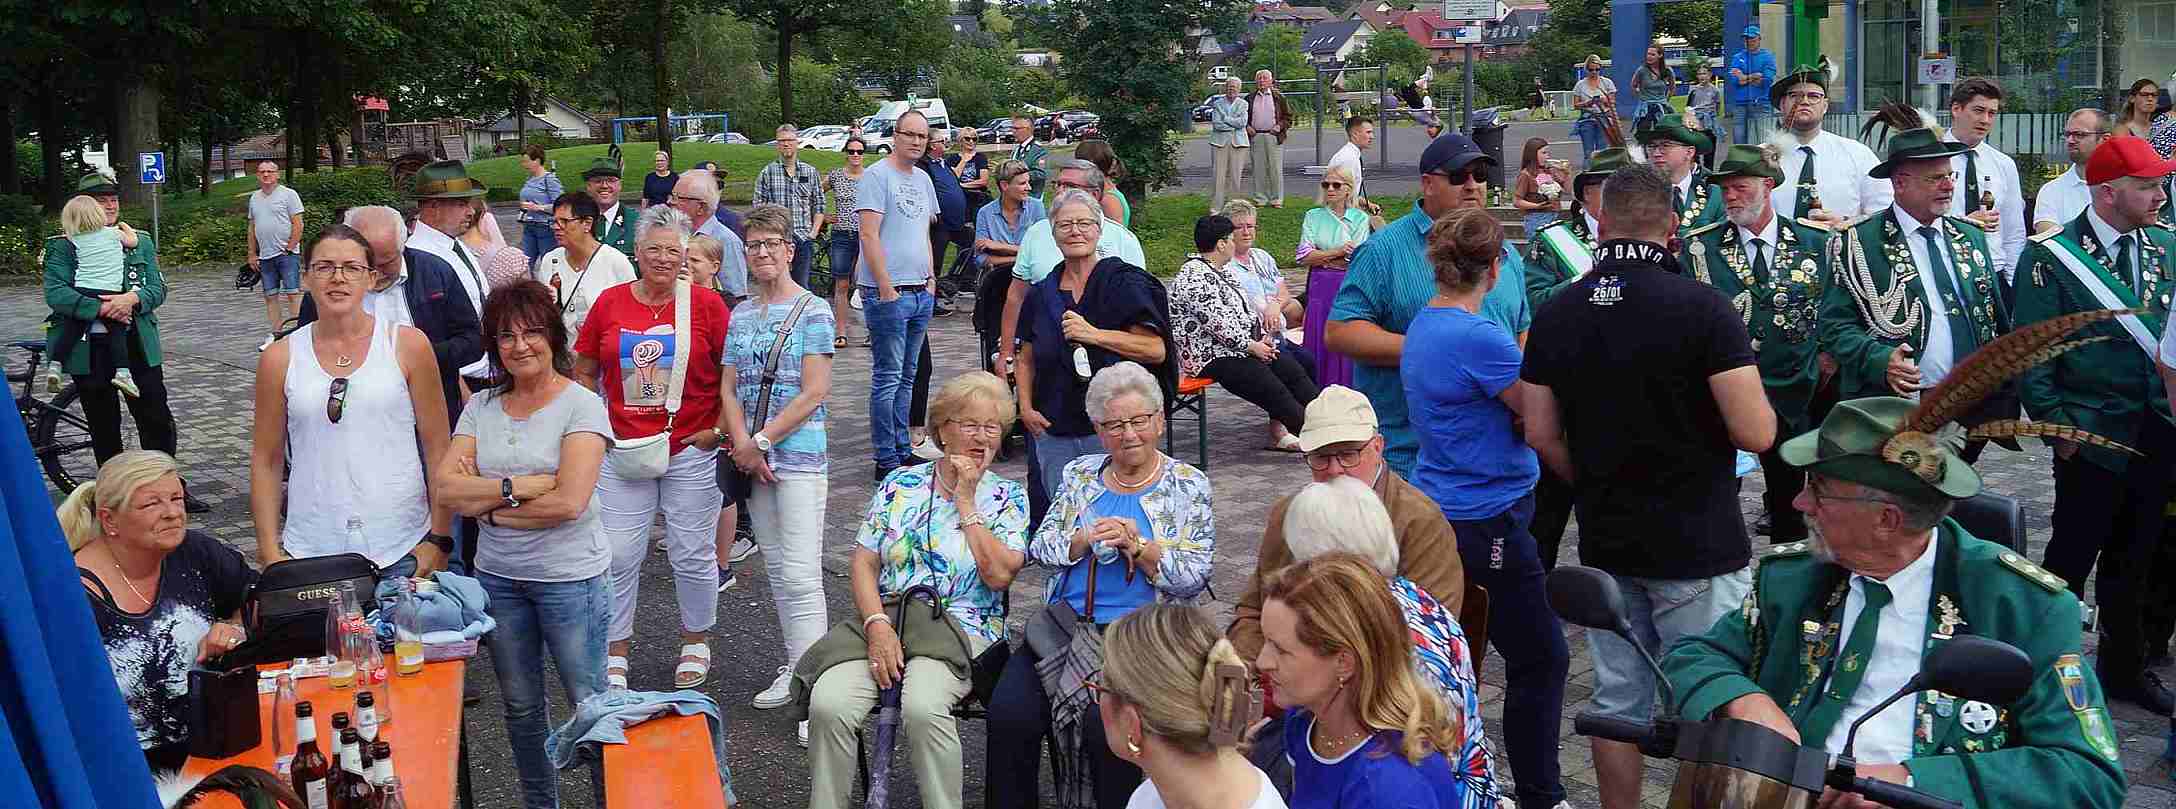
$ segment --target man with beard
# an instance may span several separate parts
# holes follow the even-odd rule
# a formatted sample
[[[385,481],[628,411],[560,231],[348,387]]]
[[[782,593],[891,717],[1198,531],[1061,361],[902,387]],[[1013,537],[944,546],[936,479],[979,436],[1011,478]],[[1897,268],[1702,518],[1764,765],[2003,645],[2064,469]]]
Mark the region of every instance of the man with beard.
[[[2035,197],[2033,231],[2037,233],[2058,229],[2075,219],[2091,205],[2092,193],[2084,178],[2085,167],[2090,156],[2108,137],[2109,120],[2106,114],[2096,108],[2082,108],[2071,113],[2066,122],[2064,144],[2072,166],[2061,175],[2042,185]]]
[[[1795,503],[1811,522],[1811,542],[1770,547],[1746,600],[1704,632],[1679,642],[1661,662],[1687,721],[1727,717],[1760,724],[1809,749],[1841,754],[1853,723],[1913,679],[1924,657],[1954,637],[1967,634],[2009,643],[2028,656],[2034,676],[2023,700],[1996,706],[1929,690],[1887,706],[1858,729],[1854,750],[1857,776],[1910,785],[1921,792],[1976,807],[2114,807],[2122,804],[2126,782],[2112,723],[2092,665],[2083,658],[2079,604],[2058,579],[2007,548],[1975,538],[1948,516],[1955,502],[1979,493],[1982,479],[1939,434],[1955,429],[1944,414],[1903,398],[1877,397],[1842,402],[1817,429],[1783,443],[1782,458],[1808,472],[1808,484]],[[1879,804],[1831,789],[1819,799],[1822,808],[1871,809]]]
[[[1661,115],[1636,132],[1635,138],[1644,151],[1648,162],[1663,173],[1672,186],[1671,197],[1677,222],[1677,235],[1681,237],[1689,230],[1719,221],[1723,218],[1722,207],[1709,182],[1706,170],[1700,166],[1699,154],[1712,151],[1714,143],[1712,136],[1687,126],[1681,114]]]
[[[1833,228],[1889,206],[1893,200],[1889,182],[1870,176],[1869,171],[1880,162],[1872,150],[1860,142],[1822,129],[1822,124],[1831,104],[1827,92],[1828,72],[1816,67],[1801,67],[1773,84],[1769,98],[1784,120],[1772,140],[1779,147],[1781,177],[1773,194],[1773,209],[1792,219],[1810,218]]]
[[[2156,213],[2166,199],[2161,180],[2176,170],[2176,162],[2161,159],[2144,138],[2112,137],[2089,157],[2084,176],[2092,189],[2093,205],[2062,228],[2030,238],[2019,265],[2016,316],[2021,327],[2092,310],[2121,309],[2130,312],[2083,328],[2081,336],[2103,340],[2063,354],[2024,374],[2021,398],[2033,419],[2074,425],[2136,450],[2129,452],[2073,440],[2053,440],[2055,493],[2051,536],[2043,563],[2083,598],[2086,574],[2099,567],[2096,593],[2102,637],[2098,655],[2109,695],[2166,716],[2173,708],[2170,693],[2145,665],[2164,650],[2176,623],[2159,591],[2165,578],[2158,559],[2172,467],[2176,460],[2176,429],[2156,362],[2172,295],[2176,293],[2175,234],[2155,224]]]
[[[1823,290],[1831,274],[1830,231],[1810,219],[1784,220],[1769,202],[1782,175],[1773,158],[1773,146],[1733,145],[1711,179],[1722,189],[1727,221],[1689,231],[1681,260],[1696,280],[1714,287],[1728,297],[1750,336],[1764,387],[1782,432],[1801,432],[1826,414],[1813,400],[1822,380],[1815,332]],[[1766,486],[1763,502],[1772,524],[1772,542],[1793,542],[1805,538],[1804,519],[1790,506],[1804,484],[1803,474],[1772,449],[1759,455]]]
[[[1543,228],[1532,236],[1529,270],[1524,281],[1530,307],[1537,310],[1557,292],[1592,269],[1594,249],[1601,237],[1596,216],[1601,204],[1602,183],[1612,172],[1634,162],[1626,148],[1611,148],[1596,152],[1573,180],[1575,216],[1561,219]]]
[[[1775,423],[1742,319],[1716,291],[1684,275],[1664,245],[1675,233],[1670,181],[1654,167],[1629,165],[1605,180],[1600,220],[1605,234],[1594,268],[1539,310],[1520,376],[1526,383],[1524,437],[1553,472],[1573,486],[1580,525],[1580,561],[1612,575],[1624,594],[1633,634],[1658,655],[1679,637],[1702,632],[1741,601],[1749,584],[1749,544],[1738,505],[1735,466],[1736,451],[1765,452],[1775,440]],[[1588,632],[1595,673],[1592,712],[1643,723],[1652,715],[1654,677],[1628,642],[1609,632]],[[1641,755],[1634,745],[1596,738],[1593,757],[1604,809],[1630,809],[1640,804]],[[1467,559],[1469,575],[1479,579],[1481,560]]]
[[[634,257],[633,243],[639,211],[633,211],[622,205],[619,198],[622,186],[621,169],[617,162],[608,157],[599,157],[583,173],[586,189],[597,205],[599,214],[593,225],[593,234],[601,244],[609,245],[631,261]]]
[[[1933,129],[1902,130],[1888,140],[1886,158],[1870,174],[1891,181],[1895,197],[1890,208],[1841,231],[1840,263],[1823,295],[1818,330],[1821,350],[1836,358],[1841,399],[1886,395],[1911,396],[1936,386],[1971,353],[2008,330],[2009,317],[1999,289],[1999,278],[1988,251],[1988,233],[1972,220],[1944,214],[1957,191],[1957,177],[1949,161],[1965,147],[1942,139]],[[2015,408],[2005,397],[1999,397],[1965,422],[1974,425]],[[1985,442],[1972,442],[1960,455],[1967,464],[1976,460]]]

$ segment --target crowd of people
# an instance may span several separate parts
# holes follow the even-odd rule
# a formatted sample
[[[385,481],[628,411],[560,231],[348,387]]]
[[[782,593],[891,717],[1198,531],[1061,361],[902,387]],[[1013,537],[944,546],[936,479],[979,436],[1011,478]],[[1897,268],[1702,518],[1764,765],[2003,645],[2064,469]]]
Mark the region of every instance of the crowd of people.
[[[2176,461],[2176,332],[2169,329],[2172,161],[2148,81],[2120,115],[2077,110],[2064,137],[2075,166],[2027,209],[2014,160],[1989,141],[2005,91],[1982,77],[1955,84],[1949,130],[1896,114],[1875,144],[1823,131],[1829,72],[1806,66],[1773,78],[1776,137],[1718,151],[1711,113],[1663,110],[1677,75],[1651,50],[1637,77],[1636,147],[1588,149],[1578,173],[1529,142],[1512,192],[1531,229],[1522,252],[1487,206],[1496,160],[1463,133],[1437,135],[1418,156],[1419,202],[1392,222],[1361,191],[1361,150],[1329,167],[1289,260],[1258,247],[1261,208],[1284,204],[1277,153],[1291,113],[1267,74],[1211,103],[1218,197],[1178,268],[1146,267],[1115,153],[1098,141],[1053,160],[1022,117],[1010,155],[944,151],[921,112],[902,114],[884,157],[849,137],[846,167],[824,174],[798,160],[798,132],[785,126],[746,216],[721,220],[722,172],[655,165],[639,204],[621,202],[619,166],[599,160],[569,192],[529,153],[518,247],[498,238],[477,184],[455,160],[416,173],[414,224],[390,206],[358,206],[300,245],[300,202],[268,172],[251,201],[251,260],[264,271],[268,322],[294,305],[299,327],[261,348],[249,469],[258,563],[357,552],[391,576],[456,571],[479,579],[499,628],[488,637],[525,806],[554,807],[544,655],[570,699],[646,682],[630,676],[638,588],[660,524],[680,631],[669,688],[708,685],[729,566],[760,552],[783,642],[756,709],[794,708],[819,808],[851,805],[860,725],[892,687],[923,805],[962,806],[964,756],[953,708],[972,698],[988,707],[985,806],[1038,806],[1047,741],[1055,790],[1067,806],[1564,807],[1559,745],[1571,653],[1546,585],[1569,519],[1578,520],[1578,561],[1613,577],[1629,614],[1629,637],[1589,631],[1595,714],[1644,723],[1659,709],[1760,723],[1792,742],[1840,753],[1847,728],[1961,628],[2019,646],[2042,676],[2015,706],[1916,699],[1877,712],[1859,737],[1859,773],[1981,806],[2113,806],[2126,788],[2106,700],[2171,712],[2171,696],[2150,668],[2176,630],[2162,515]],[[129,371],[145,450],[99,444],[100,474],[59,510],[150,761],[169,769],[185,755],[175,666],[240,644],[237,610],[255,574],[234,551],[192,531],[158,365],[159,276],[145,237],[118,223],[110,187],[88,185],[46,251],[56,357],[108,399]],[[1301,455],[1313,480],[1273,503],[1229,626],[1203,611],[1219,536],[1208,475],[1163,452],[1168,409],[1186,379],[1211,380],[1267,415],[1267,448]],[[873,481],[848,562],[852,614],[833,622],[822,563],[831,474],[829,398],[856,294],[867,329]],[[1984,488],[1974,466],[1988,442],[2049,439],[2057,497],[2044,569],[1947,517]],[[934,381],[928,341],[952,246],[975,289],[987,367]],[[1641,748],[1595,738],[1592,759],[1605,808],[1640,804]],[[1476,670],[1492,641],[1505,666],[1502,750],[1484,732]],[[1051,574],[1024,633],[1007,631],[1013,583],[1031,565]],[[2097,570],[2098,660],[2081,658],[2084,581]],[[1594,70],[1575,92],[1592,115],[1614,115],[1615,86]],[[1241,148],[1254,149],[1258,197],[1223,199]],[[813,251],[828,249],[837,287],[828,304],[806,287]],[[1762,474],[1764,515],[1748,527],[1739,508],[1743,476]],[[1025,481],[995,471],[1014,429],[1024,431]],[[1632,643],[1661,660],[1678,705],[1657,706],[1658,682]],[[1343,131],[1364,148],[1375,122],[1356,115]],[[1307,268],[1305,290],[1292,290],[1280,264]]]

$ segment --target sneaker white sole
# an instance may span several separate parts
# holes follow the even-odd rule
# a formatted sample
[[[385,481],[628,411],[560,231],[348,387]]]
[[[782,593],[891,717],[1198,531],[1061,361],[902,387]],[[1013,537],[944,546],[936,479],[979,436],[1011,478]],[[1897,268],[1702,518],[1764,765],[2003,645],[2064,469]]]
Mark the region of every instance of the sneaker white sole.
[[[798,723],[797,734],[799,747],[805,749],[809,746],[808,735],[808,721],[804,720]]]
[[[760,547],[752,541],[737,540],[729,549],[730,553],[729,562],[737,564],[760,552]]]
[[[757,709],[768,710],[787,706],[792,703],[789,679],[787,687],[767,687],[763,692],[759,692],[751,702],[752,706]]]

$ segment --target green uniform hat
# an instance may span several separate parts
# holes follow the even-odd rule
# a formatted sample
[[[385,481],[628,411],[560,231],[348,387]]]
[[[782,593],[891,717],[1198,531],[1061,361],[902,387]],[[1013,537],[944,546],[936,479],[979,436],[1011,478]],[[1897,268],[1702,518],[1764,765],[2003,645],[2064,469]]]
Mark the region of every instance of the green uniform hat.
[[[118,195],[118,189],[114,181],[111,177],[96,171],[84,175],[77,181],[76,191],[81,194],[100,195]]]
[[[1776,162],[1770,159],[1766,150],[1756,144],[1734,144],[1728,148],[1721,163],[1709,176],[1710,182],[1717,182],[1734,177],[1766,177],[1779,185],[1783,183],[1783,177]]]
[[[1779,452],[1785,462],[1830,477],[1855,482],[1875,489],[1918,498],[1966,499],[1980,493],[1982,480],[1975,470],[1956,455],[1963,448],[1963,433],[1952,430],[1940,436],[1901,429],[1918,402],[1896,397],[1871,397],[1842,402],[1835,406],[1817,429],[1784,442]]]
[[[1637,131],[1634,137],[1639,145],[1646,146],[1658,140],[1667,140],[1684,144],[1703,151],[1711,150],[1714,144],[1712,136],[1688,124],[1682,114],[1673,113],[1659,116]]]
[[[1771,106],[1780,111],[1782,107],[1782,98],[1796,85],[1809,83],[1821,87],[1825,92],[1827,88],[1828,72],[1818,67],[1801,65],[1774,82],[1769,91]]]
[[[622,176],[622,172],[618,162],[609,157],[599,157],[593,161],[589,167],[581,174],[584,180],[607,176],[617,178]]]
[[[1574,176],[1573,187],[1575,197],[1583,197],[1584,190],[1589,183],[1603,181],[1619,169],[1636,163],[1627,149],[1620,147],[1598,150],[1589,157],[1586,167]]]
[[[426,165],[414,175],[413,195],[417,200],[432,199],[463,199],[481,196],[486,193],[485,187],[468,175],[462,162],[455,160],[441,160]]]
[[[1870,177],[1887,180],[1901,161],[1946,158],[1965,153],[1969,148],[1960,143],[1944,141],[1935,130],[1923,127],[1905,130],[1892,135],[1887,142],[1885,159],[1868,172]]]

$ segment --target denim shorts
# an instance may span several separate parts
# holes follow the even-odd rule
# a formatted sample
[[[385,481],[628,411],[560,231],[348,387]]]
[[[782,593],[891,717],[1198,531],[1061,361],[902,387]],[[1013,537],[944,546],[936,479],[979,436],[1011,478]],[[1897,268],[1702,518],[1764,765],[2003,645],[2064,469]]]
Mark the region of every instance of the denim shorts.
[[[1659,660],[1682,636],[1706,634],[1720,617],[1740,607],[1751,586],[1751,567],[1717,576],[1699,579],[1667,579],[1613,575],[1622,593],[1634,636]],[[1649,721],[1653,712],[1656,686],[1652,672],[1633,647],[1614,633],[1590,629],[1586,633],[1595,669],[1595,684],[1590,709],[1599,714],[1635,721]]]
[[[300,294],[300,257],[293,253],[283,252],[273,257],[259,259],[258,265],[262,278],[262,286],[265,296]]]

